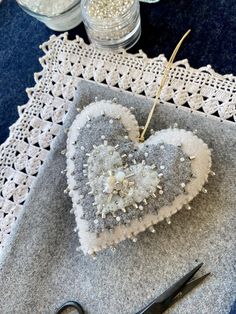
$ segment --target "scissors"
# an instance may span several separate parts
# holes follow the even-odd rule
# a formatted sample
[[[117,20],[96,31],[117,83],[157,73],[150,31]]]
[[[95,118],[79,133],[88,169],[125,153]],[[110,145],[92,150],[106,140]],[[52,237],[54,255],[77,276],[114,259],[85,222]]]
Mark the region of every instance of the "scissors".
[[[78,302],[74,301],[69,301],[65,302],[57,311],[56,314],[62,314],[67,308],[71,308],[76,309],[79,314],[85,314],[82,307]]]
[[[210,275],[210,272],[196,279],[193,279],[194,276],[202,266],[204,264],[201,263],[175,283],[149,304],[145,308],[135,314],[159,314],[163,313],[170,307],[174,304],[193,289],[201,283],[202,283],[204,279]],[[85,314],[81,305],[77,302],[73,301],[69,301],[62,305],[60,309],[55,314],[61,314],[66,308],[71,307],[78,310],[78,314]]]

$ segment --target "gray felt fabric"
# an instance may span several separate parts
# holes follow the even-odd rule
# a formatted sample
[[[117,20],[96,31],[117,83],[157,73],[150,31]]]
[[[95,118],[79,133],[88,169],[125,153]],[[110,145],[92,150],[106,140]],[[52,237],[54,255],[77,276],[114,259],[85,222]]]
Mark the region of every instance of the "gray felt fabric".
[[[235,211],[236,145],[236,130],[234,125],[207,118],[200,114],[193,114],[166,104],[158,106],[152,125],[157,129],[165,128],[177,122],[180,127],[192,130],[197,128],[199,136],[213,149],[213,169],[216,173],[216,177],[210,177],[207,187],[209,194],[201,194],[192,201],[192,211],[183,210],[172,217],[172,224],[159,223],[156,234],[146,232],[141,234],[137,243],[126,241],[119,244],[115,253],[108,250],[101,252],[96,260],[84,256],[82,252],[75,252],[78,245],[77,234],[73,232],[75,225],[74,215],[69,214],[71,207],[70,198],[62,192],[66,187],[66,177],[59,172],[65,167],[65,157],[59,153],[65,146],[65,136],[62,132],[57,137],[47,160],[43,167],[26,203],[11,245],[7,248],[0,264],[0,314],[52,313],[63,302],[69,299],[79,300],[89,314],[132,314],[136,312],[180,277],[201,261],[205,263],[203,271],[212,271],[212,276],[193,292],[175,305],[169,312],[177,314],[215,314],[228,313],[236,294],[235,261],[236,241],[235,237],[236,217]],[[97,96],[108,99],[116,97],[121,104],[135,107],[134,112],[141,126],[143,124],[152,103],[142,97],[134,97],[129,93],[114,90],[91,83],[81,82],[78,91],[78,101],[80,106],[88,104]],[[77,111],[72,106],[66,124],[70,125]]]
[[[84,213],[84,217],[89,223],[89,230],[98,233],[105,228],[110,229],[119,224],[127,224],[133,219],[142,217],[146,214],[152,212],[156,213],[160,208],[166,205],[171,204],[176,196],[184,192],[181,183],[187,184],[190,180],[192,175],[191,162],[187,155],[179,148],[173,145],[165,145],[164,149],[160,149],[160,145],[145,145],[142,150],[138,150],[130,140],[123,138],[128,133],[120,121],[114,120],[112,124],[109,123],[110,119],[103,117],[99,117],[88,122],[78,133],[78,140],[75,144],[77,151],[74,157],[74,162],[76,166],[74,177],[76,181],[77,193],[84,196],[81,202]],[[96,216],[97,208],[92,204],[95,202],[94,195],[87,194],[91,191],[91,186],[85,184],[89,181],[87,176],[83,176],[83,170],[88,170],[82,166],[87,163],[88,158],[85,154],[93,152],[93,145],[99,146],[105,141],[100,137],[104,135],[108,143],[114,147],[118,144],[119,148],[116,150],[121,155],[125,154],[128,156],[122,159],[124,165],[131,165],[134,158],[139,164],[144,160],[148,166],[155,165],[164,176],[160,181],[160,185],[164,191],[163,195],[159,195],[157,190],[157,198],[150,196],[147,200],[148,204],[145,206],[143,211],[138,210],[131,206],[125,209],[128,211],[124,213],[120,210],[116,212],[116,216],[119,216],[121,219],[118,223],[116,219],[110,212],[104,220],[100,216]],[[165,169],[160,170],[160,165],[165,165]],[[128,158],[130,153],[132,153],[132,158]],[[185,158],[183,162],[180,161],[181,158]],[[143,153],[148,153],[147,158]],[[95,218],[99,223],[94,223]],[[82,146],[84,150],[79,149]],[[89,123],[90,127],[86,128]],[[102,186],[99,190],[103,190]]]

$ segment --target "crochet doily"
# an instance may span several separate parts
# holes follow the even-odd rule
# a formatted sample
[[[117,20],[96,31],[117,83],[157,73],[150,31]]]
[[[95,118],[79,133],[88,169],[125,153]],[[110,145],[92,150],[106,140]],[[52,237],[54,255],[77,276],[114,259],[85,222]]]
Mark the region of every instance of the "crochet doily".
[[[10,128],[10,135],[5,143],[1,145],[0,158],[0,253],[6,243],[15,225],[31,186],[50,149],[51,143],[62,127],[68,108],[74,97],[76,88],[81,78],[98,82],[150,97],[154,97],[162,76],[164,67],[167,61],[163,54],[153,59],[149,59],[142,51],[135,55],[129,54],[124,51],[115,54],[96,50],[92,45],[88,45],[79,37],[72,41],[67,39],[67,33],[57,36],[53,35],[48,42],[44,43],[41,47],[46,54],[39,60],[43,68],[41,72],[34,75],[36,84],[33,88],[26,89],[29,99],[26,105],[18,107],[19,118]],[[199,69],[194,69],[190,67],[186,59],[175,63],[170,74],[170,79],[163,91],[161,96],[162,100],[192,111],[199,111],[208,116],[223,121],[230,120],[233,124],[236,120],[236,77],[229,75],[222,76],[213,71],[209,65]]]

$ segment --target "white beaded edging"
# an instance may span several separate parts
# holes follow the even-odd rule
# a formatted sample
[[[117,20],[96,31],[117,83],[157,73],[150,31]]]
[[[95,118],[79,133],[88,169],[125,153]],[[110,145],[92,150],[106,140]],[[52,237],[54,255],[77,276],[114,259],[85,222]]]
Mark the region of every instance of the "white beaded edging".
[[[43,70],[33,76],[36,83],[34,87],[25,89],[30,100],[25,105],[18,107],[19,118],[10,128],[10,134],[6,142],[1,145],[0,154],[0,253],[9,238],[33,183],[50,150],[50,145],[60,130],[81,79],[90,80],[133,92],[136,95],[144,95],[153,98],[161,79],[166,62],[166,58],[162,55],[150,60],[141,50],[136,56],[123,51],[114,54],[96,50],[94,46],[85,44],[83,40],[77,36],[75,40],[68,40],[66,33],[59,36],[52,35],[48,42],[43,43],[41,47],[45,54],[40,60]],[[236,78],[232,75],[218,75],[209,65],[196,70],[190,67],[186,59],[175,63],[171,72],[169,82],[163,90],[161,97],[163,101],[193,112],[198,112],[222,121],[230,120],[236,122]],[[218,116],[212,116],[216,112]]]

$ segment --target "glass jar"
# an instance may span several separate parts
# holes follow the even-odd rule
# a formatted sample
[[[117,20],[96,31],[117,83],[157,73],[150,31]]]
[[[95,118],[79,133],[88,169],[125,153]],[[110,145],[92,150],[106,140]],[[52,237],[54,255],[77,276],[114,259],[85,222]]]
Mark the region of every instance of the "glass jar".
[[[109,0],[82,0],[81,4],[83,21],[90,41],[95,44],[98,48],[113,49],[117,49],[121,48],[128,49],[132,47],[138,40],[141,34],[140,6],[138,0],[115,0],[117,1]]]
[[[81,0],[55,0],[51,1],[45,0],[16,0],[21,8],[30,15],[36,18],[47,26],[51,29],[57,31],[64,31],[69,30],[75,27],[82,22],[81,5]]]

